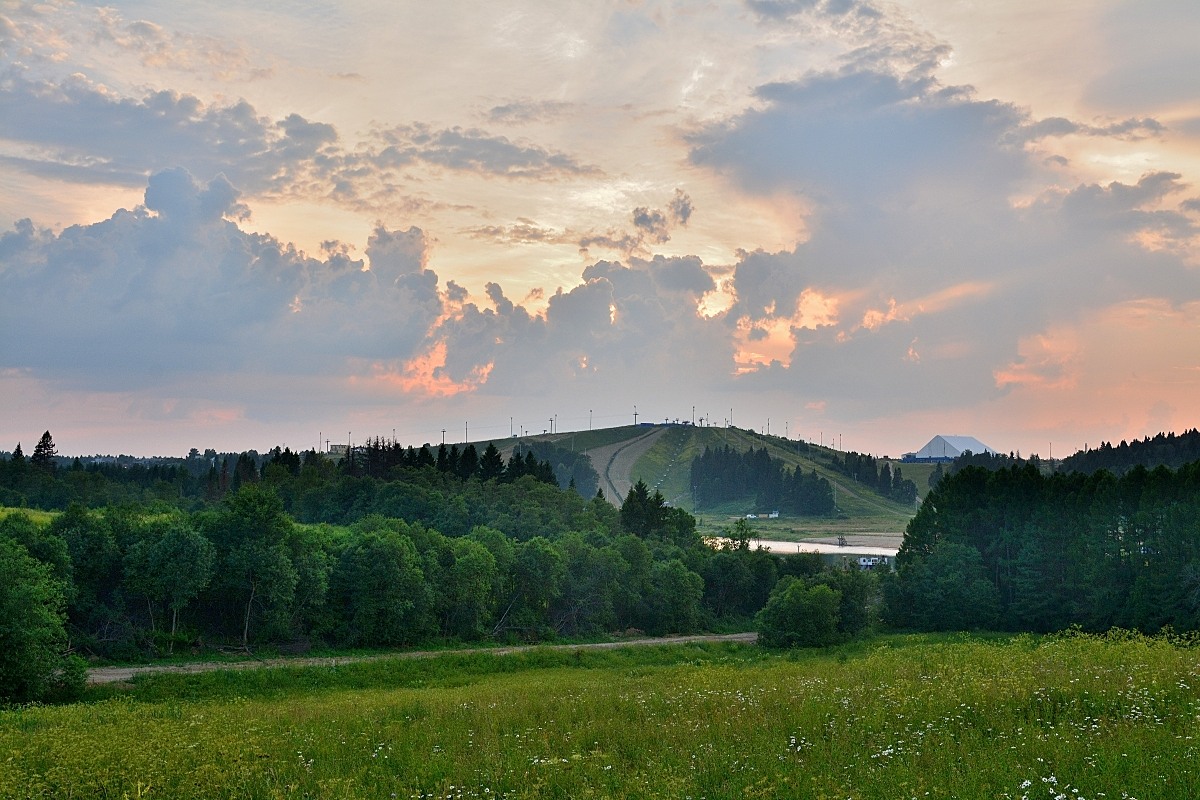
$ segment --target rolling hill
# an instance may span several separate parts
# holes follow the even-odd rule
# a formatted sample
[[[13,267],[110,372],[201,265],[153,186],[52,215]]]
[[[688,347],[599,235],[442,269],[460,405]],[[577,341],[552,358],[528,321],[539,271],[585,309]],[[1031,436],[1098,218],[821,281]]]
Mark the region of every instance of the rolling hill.
[[[833,458],[843,455],[832,449],[742,429],[655,424],[560,433],[526,437],[528,441],[547,440],[572,451],[586,454],[600,477],[600,487],[608,501],[619,504],[636,481],[641,480],[654,490],[660,491],[669,503],[696,513],[690,492],[691,462],[707,448],[730,448],[738,452],[766,448],[771,456],[791,469],[814,470],[833,485],[838,513],[833,517],[803,517],[753,520],[757,537],[787,541],[847,539],[851,543],[898,546],[904,530],[916,507],[897,503],[856,482],[833,467]],[[705,510],[699,517],[703,532],[714,535],[746,514],[764,515],[772,509],[758,509],[749,495],[744,502],[728,503],[716,509]],[[901,464],[905,477],[917,483],[919,494],[924,495],[932,466],[924,464]],[[516,442],[508,444],[509,453]]]

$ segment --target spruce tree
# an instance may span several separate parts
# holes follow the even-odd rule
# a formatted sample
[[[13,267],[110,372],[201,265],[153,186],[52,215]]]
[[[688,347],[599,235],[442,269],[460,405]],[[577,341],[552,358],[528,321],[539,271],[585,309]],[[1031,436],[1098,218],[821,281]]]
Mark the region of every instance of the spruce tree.
[[[55,465],[54,459],[57,453],[50,431],[46,430],[39,440],[30,459],[32,464],[43,470],[52,471]]]

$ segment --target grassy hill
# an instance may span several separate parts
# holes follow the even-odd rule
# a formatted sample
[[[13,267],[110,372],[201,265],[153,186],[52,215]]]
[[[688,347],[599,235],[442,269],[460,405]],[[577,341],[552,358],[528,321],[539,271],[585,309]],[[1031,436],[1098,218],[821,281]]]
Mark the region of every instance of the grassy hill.
[[[752,521],[758,538],[786,541],[847,539],[853,544],[897,545],[916,508],[890,501],[833,469],[830,463],[838,451],[810,444],[802,452],[795,441],[737,428],[700,427],[684,425],[640,425],[530,437],[551,440],[562,447],[590,455],[604,487],[607,476],[615,489],[604,492],[611,502],[619,503],[632,483],[639,480],[662,493],[669,503],[697,513],[691,500],[691,461],[706,449],[728,447],[740,452],[763,448],[792,469],[799,468],[807,473],[814,470],[832,483],[839,512],[835,517],[802,517]],[[764,514],[772,509],[758,509],[749,496],[744,503],[731,503],[699,513],[702,532],[716,536],[737,519],[751,513]],[[919,497],[927,493],[932,464],[901,464],[892,460],[892,470],[899,464],[905,477],[917,484]],[[627,459],[620,456],[636,451],[638,457]],[[650,442],[644,449],[633,444]]]

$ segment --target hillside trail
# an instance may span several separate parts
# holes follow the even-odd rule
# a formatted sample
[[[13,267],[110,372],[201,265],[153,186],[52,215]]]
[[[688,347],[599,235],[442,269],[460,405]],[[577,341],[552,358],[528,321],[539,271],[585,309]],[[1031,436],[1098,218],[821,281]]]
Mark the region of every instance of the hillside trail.
[[[376,655],[308,658],[299,657],[261,659],[232,662],[199,662],[183,664],[92,668],[88,672],[88,683],[93,684],[105,684],[127,682],[139,676],[153,674],[195,674],[212,671],[258,669],[277,667],[332,667],[390,659],[418,659],[450,655],[477,654],[509,655],[538,649],[559,650],[613,649],[634,646],[686,644],[701,642],[735,642],[753,644],[757,642],[757,633],[748,633],[654,637],[598,643],[551,645],[528,645],[450,650],[401,651]]]
[[[639,458],[646,453],[665,432],[666,428],[656,426],[644,434],[633,439],[585,451],[600,477],[600,486],[609,502],[619,507],[633,485],[632,471]]]

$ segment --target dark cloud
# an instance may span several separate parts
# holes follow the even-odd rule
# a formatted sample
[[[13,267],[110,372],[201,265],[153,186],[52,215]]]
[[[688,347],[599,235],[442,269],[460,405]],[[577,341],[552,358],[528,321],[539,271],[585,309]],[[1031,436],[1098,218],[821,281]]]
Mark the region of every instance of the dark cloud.
[[[1024,122],[1024,115],[1008,104],[964,98],[961,92],[946,92],[924,80],[909,81],[877,71],[814,75],[797,82],[768,84],[757,91],[770,104],[766,109],[750,111],[733,121],[693,135],[691,157],[694,164],[729,171],[748,188],[767,194],[781,189],[799,192],[828,203],[854,202],[869,205],[900,192],[909,192],[921,184],[922,176],[943,176],[964,185],[1013,186],[1030,171],[1020,147],[1004,145],[1004,139]]]
[[[670,202],[668,208],[672,219],[680,225],[686,226],[694,210],[691,199],[682,189],[676,189],[674,198]]]
[[[244,206],[237,204],[238,192],[223,175],[219,175],[203,187],[197,187],[191,175],[181,168],[176,168],[151,175],[145,194],[145,206],[148,210],[156,212],[165,219],[180,225],[192,225],[217,222],[224,217],[240,218],[248,215],[248,210]]]
[[[630,385],[648,393],[674,391],[682,387],[715,386],[730,371],[731,345],[721,324],[703,319],[697,312],[697,299],[715,286],[698,258],[655,258],[649,261],[632,261],[629,265],[601,260],[584,269],[580,285],[551,294],[544,315],[536,315],[506,298],[499,284],[489,283],[485,289],[493,308],[481,308],[470,302],[440,324],[430,337],[447,345],[445,375],[463,381],[490,364],[488,382],[478,391],[493,395],[552,396],[568,385],[576,396],[599,396]]]
[[[36,155],[24,158],[18,163],[27,172],[55,177],[71,176],[80,181],[134,185],[143,183],[147,174],[181,165],[194,175],[211,176],[224,173],[239,188],[255,193],[278,188],[299,171],[307,170],[323,152],[336,146],[336,134],[331,126],[310,122],[295,114],[276,122],[260,115],[244,100],[227,105],[206,105],[193,95],[158,90],[138,98],[118,97],[78,75],[59,83],[32,81],[14,75],[0,84],[0,138],[32,147]]]
[[[146,190],[146,204],[91,225],[70,227],[56,235],[24,221],[0,238],[0,293],[9,305],[0,324],[0,368],[24,367],[43,377],[76,387],[135,390],[172,380],[172,376],[245,373],[259,376],[344,373],[350,359],[402,359],[412,356],[443,309],[435,275],[424,267],[424,237],[418,229],[390,232],[380,226],[371,237],[372,271],[334,245],[323,260],[312,259],[271,237],[242,231],[227,217],[240,213],[236,191],[224,177],[199,184],[181,169],[153,174]]]
[[[694,210],[690,197],[682,189],[677,189],[666,209],[653,209],[644,206],[633,209],[630,220],[634,228],[633,232],[610,230],[603,233],[589,232],[578,239],[578,246],[581,253],[587,254],[592,248],[599,247],[630,255],[648,253],[647,244],[662,244],[670,241],[673,226],[686,226]]]
[[[662,211],[649,209],[645,207],[640,207],[633,210],[632,219],[634,227],[638,229],[640,233],[654,243],[663,243],[670,240],[668,229],[668,218]]]
[[[878,72],[865,57],[837,71],[764,86],[757,91],[766,104],[692,136],[692,162],[718,171],[764,199],[784,193],[803,197],[811,209],[805,241],[790,252],[742,254],[728,285],[736,300],[719,322],[730,327],[739,322],[749,343],[763,346],[782,325],[790,325],[795,347],[781,363],[764,365],[738,380],[764,391],[800,391],[862,414],[884,414],[889,403],[899,410],[977,402],[1006,392],[994,375],[1019,359],[1020,342],[1132,298],[1165,298],[1174,305],[1200,300],[1200,276],[1185,263],[1198,231],[1186,198],[1172,208],[1172,199],[1183,191],[1180,174],[1149,173],[1135,183],[1086,184],[1069,191],[1049,190],[1030,205],[1014,205],[1011,198],[1026,187],[1058,177],[1045,169],[1046,152],[1025,147],[1029,141],[1072,135],[1134,139],[1158,135],[1163,127],[1153,118],[1133,117],[1120,122],[1085,124],[1063,119],[1033,120],[1010,104],[978,99],[968,87],[943,87],[922,68],[909,73]],[[805,292],[832,323],[801,327]]]
[[[193,95],[168,91],[151,92],[139,97],[121,97],[77,74],[59,82],[28,79],[13,71],[0,84],[0,139],[16,145],[0,161],[36,176],[86,183],[142,185],[149,174],[179,166],[205,179],[221,174],[247,194],[323,198],[342,205],[376,212],[380,207],[410,212],[423,203],[403,190],[412,179],[404,171],[414,168],[461,171],[517,180],[549,180],[598,174],[598,170],[564,153],[475,129],[437,128],[417,123],[374,132],[363,145],[351,151],[342,146],[336,128],[293,113],[277,121],[266,117],[245,101],[206,104]]]

